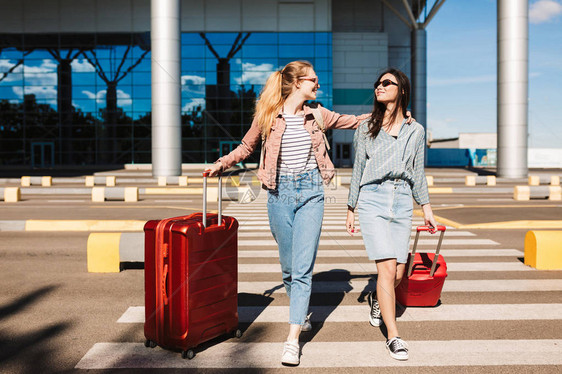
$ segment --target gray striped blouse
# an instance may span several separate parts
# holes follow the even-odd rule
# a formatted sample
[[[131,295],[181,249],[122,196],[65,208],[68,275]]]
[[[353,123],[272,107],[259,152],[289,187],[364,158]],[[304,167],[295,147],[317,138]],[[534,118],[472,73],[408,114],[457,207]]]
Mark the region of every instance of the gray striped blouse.
[[[368,132],[368,120],[360,124],[354,135],[354,143],[355,157],[348,199],[348,206],[355,209],[359,195],[359,191],[362,186],[372,183],[378,183],[387,179],[405,179],[411,186],[414,199],[418,204],[423,205],[429,203],[429,197],[426,178],[424,171],[425,131],[422,125],[416,122],[409,124],[404,120],[396,140],[382,129],[374,140]]]

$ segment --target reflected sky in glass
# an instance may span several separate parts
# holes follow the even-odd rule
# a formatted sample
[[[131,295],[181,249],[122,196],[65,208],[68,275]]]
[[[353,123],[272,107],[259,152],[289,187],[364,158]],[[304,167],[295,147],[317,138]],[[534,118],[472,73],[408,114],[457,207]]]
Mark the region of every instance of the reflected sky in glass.
[[[100,118],[100,110],[106,107],[107,82],[118,80],[117,87],[117,103],[131,119],[136,119],[151,111],[151,89],[150,85],[151,55],[138,45],[98,45],[94,50],[81,53],[72,63],[72,104],[77,109]],[[268,76],[292,60],[307,60],[313,63],[320,80],[321,88],[318,100],[328,108],[332,106],[331,33],[251,33],[238,52],[229,58],[230,78],[230,91],[235,93],[239,90],[252,88],[259,93]],[[21,103],[24,95],[33,94],[39,103],[49,104],[57,110],[57,68],[60,62],[44,48],[26,52],[16,48],[5,48],[0,53],[0,99]],[[205,107],[206,86],[217,84],[217,58],[226,59],[239,33],[205,33],[214,50],[214,54],[199,33],[183,33],[181,37],[181,85],[182,111],[187,113],[199,106]],[[61,50],[64,57],[69,50]]]

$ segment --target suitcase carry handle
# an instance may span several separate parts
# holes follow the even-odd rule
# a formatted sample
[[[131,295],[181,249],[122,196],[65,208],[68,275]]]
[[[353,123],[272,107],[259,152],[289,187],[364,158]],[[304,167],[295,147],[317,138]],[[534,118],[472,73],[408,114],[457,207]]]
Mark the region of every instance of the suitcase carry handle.
[[[416,236],[415,238],[408,270],[407,276],[410,277],[413,269],[414,260],[414,256],[416,252],[419,235],[421,231],[428,231],[432,233],[439,231],[441,232],[438,242],[435,254],[430,272],[430,276],[433,276],[439,256],[439,254],[446,227],[438,224],[435,228],[431,226],[418,226],[416,232]]]
[[[164,305],[168,305],[168,294],[167,290],[168,286],[168,279],[167,281],[168,275],[168,264],[164,264],[164,269],[162,275],[162,282],[161,284],[162,294]]]
[[[203,174],[203,212],[202,223],[205,228],[207,225],[207,179],[211,173],[206,170]],[[219,173],[218,176],[219,180],[218,181],[218,206],[219,204],[218,213],[218,226],[222,225],[222,173]]]

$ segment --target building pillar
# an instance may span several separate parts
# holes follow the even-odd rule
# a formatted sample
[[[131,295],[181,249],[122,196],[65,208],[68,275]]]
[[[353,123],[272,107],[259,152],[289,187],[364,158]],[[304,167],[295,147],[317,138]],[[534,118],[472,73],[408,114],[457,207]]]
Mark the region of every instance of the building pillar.
[[[412,53],[412,64],[411,62],[412,72],[411,76],[412,80],[412,113],[415,119],[427,129],[427,106],[426,102],[427,92],[427,50],[426,46],[427,42],[427,37],[426,30],[422,28],[417,28],[412,31],[412,45],[411,49]]]
[[[528,0],[498,0],[497,5],[497,140],[498,144],[497,153],[497,172],[499,177],[514,178],[526,178],[528,173],[527,154],[528,124]]]
[[[172,176],[181,175],[181,37],[180,0],[151,0],[151,49],[152,61],[151,66],[152,76],[151,80],[152,86],[152,175],[157,176]]]

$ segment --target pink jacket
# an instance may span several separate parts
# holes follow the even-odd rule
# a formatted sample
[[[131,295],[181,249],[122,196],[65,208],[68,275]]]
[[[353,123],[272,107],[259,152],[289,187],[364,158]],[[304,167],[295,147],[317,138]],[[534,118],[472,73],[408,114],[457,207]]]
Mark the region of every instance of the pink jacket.
[[[257,176],[261,183],[268,189],[276,189],[277,166],[282,137],[286,125],[281,112],[276,118],[265,144],[264,162],[260,164]],[[329,157],[322,133],[316,122],[309,106],[304,105],[305,128],[311,136],[312,146],[320,172],[326,184],[330,182],[334,175],[334,166]],[[255,119],[239,146],[227,155],[220,158],[216,161],[221,163],[223,170],[227,169],[251,155],[261,141],[261,129]],[[364,120],[370,117],[370,113],[359,116],[349,115],[342,115],[324,108],[320,107],[325,129],[355,129]]]

